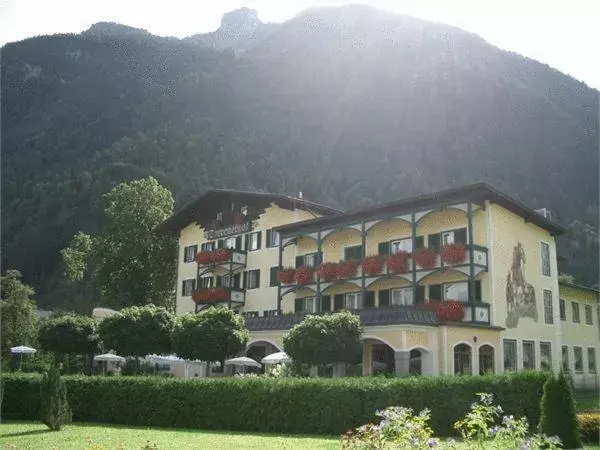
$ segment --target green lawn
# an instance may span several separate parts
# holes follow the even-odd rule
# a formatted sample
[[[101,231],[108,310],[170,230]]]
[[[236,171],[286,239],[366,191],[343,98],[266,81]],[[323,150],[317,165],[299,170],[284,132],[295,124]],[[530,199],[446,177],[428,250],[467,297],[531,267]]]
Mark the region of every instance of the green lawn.
[[[29,422],[10,422],[0,424],[0,446],[1,450],[12,449],[92,449],[96,450],[129,449],[141,449],[147,444],[151,446],[155,445],[160,449],[263,449],[340,449],[340,440],[336,437],[294,436],[263,434],[167,429],[152,429],[134,428],[110,425],[74,423],[57,432],[48,431],[47,427],[41,424]]]
[[[600,411],[600,401],[599,394],[595,392],[574,392],[573,394],[577,411]]]

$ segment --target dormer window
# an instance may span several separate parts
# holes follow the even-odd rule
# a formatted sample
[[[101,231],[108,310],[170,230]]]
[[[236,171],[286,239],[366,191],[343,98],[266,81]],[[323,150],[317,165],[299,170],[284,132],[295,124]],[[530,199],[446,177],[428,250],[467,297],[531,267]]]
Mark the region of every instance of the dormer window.
[[[248,214],[248,206],[243,206],[240,208],[240,212],[243,216],[247,216]]]
[[[216,219],[218,222],[222,222],[223,218],[223,214],[224,213],[221,212],[217,213]]]

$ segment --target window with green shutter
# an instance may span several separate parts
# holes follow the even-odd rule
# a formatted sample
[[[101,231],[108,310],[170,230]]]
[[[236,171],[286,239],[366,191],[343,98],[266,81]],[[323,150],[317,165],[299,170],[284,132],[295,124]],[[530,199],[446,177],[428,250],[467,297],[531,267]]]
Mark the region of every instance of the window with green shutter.
[[[378,254],[381,255],[386,255],[390,253],[390,243],[388,242],[380,242],[378,245]]]
[[[362,254],[362,245],[356,245],[358,246],[353,246],[345,247],[344,250],[344,258],[345,260],[352,259],[361,259],[363,255]]]
[[[425,302],[425,286],[417,286],[415,304],[424,304]]]
[[[417,236],[415,239],[415,244],[416,244],[413,250],[424,247],[424,236]]]
[[[434,233],[436,234],[430,234],[428,237],[428,247],[432,249],[437,253],[441,252],[440,251],[440,240],[441,238],[439,233]]]
[[[443,300],[442,295],[442,285],[440,284],[436,284],[434,285],[429,285],[429,300],[437,301],[441,301]]]
[[[375,299],[375,293],[372,291],[367,291],[363,294],[365,294],[364,304],[363,308],[370,308],[374,307]]]
[[[343,294],[339,294],[334,296],[334,311],[335,311],[343,309],[344,305],[344,296]]]
[[[379,298],[379,306],[382,307],[389,306],[390,302],[390,291],[388,290],[380,290],[378,294]]]
[[[331,296],[327,295],[321,297],[321,311],[331,311]]]
[[[304,265],[304,256],[296,256],[295,261],[295,267],[298,268]]]
[[[274,287],[272,286],[277,286],[279,282],[278,278],[279,268],[276,266],[270,268],[270,272],[269,277],[270,275],[269,282],[269,286]]]

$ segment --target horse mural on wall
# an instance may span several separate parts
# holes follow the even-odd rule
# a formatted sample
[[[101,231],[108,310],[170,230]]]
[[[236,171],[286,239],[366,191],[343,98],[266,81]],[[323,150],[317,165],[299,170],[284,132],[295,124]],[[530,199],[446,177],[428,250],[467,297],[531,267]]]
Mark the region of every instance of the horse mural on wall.
[[[506,324],[507,328],[516,328],[520,317],[531,317],[536,323],[538,320],[535,291],[533,285],[527,282],[524,275],[524,266],[526,262],[526,256],[521,242],[518,243],[513,250],[513,259],[511,267],[507,275],[506,290],[507,312]]]

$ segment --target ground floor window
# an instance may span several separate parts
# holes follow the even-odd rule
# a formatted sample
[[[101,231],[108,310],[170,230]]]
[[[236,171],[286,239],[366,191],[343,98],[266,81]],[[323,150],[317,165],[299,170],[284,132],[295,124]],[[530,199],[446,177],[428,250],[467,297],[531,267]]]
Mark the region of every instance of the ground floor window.
[[[596,357],[595,348],[591,347],[590,346],[587,350],[588,356],[588,369],[589,373],[596,373]]]
[[[503,342],[504,364],[504,371],[517,371],[517,344],[516,340],[505,339]]]
[[[472,350],[470,346],[466,344],[459,344],[454,347],[454,375],[471,375],[472,371],[471,362]]]
[[[523,370],[535,370],[536,366],[535,359],[535,345],[533,341],[522,341],[523,359]]]
[[[422,375],[422,359],[423,355],[421,350],[415,349],[410,351],[409,360],[409,375]]]
[[[394,350],[387,345],[383,344],[374,344],[372,347],[372,365],[373,373],[395,373],[395,354]]]
[[[540,342],[540,366],[541,370],[548,371],[552,371],[552,367],[551,342]]]
[[[394,289],[391,292],[391,301],[392,305],[402,305],[411,306],[414,304],[413,299],[413,291],[412,286],[408,288]]]
[[[562,354],[562,369],[565,373],[569,372],[570,368],[569,360],[568,347],[566,346],[562,346],[561,350]]]
[[[345,294],[345,307],[348,309],[361,309],[362,307],[362,296],[360,292],[356,292],[354,293],[349,293]]]
[[[574,369],[576,373],[582,373],[583,371],[583,351],[582,347],[575,347],[573,348],[574,352]]]
[[[479,349],[479,375],[494,374],[494,349],[492,346],[485,344],[487,345],[482,345]]]

